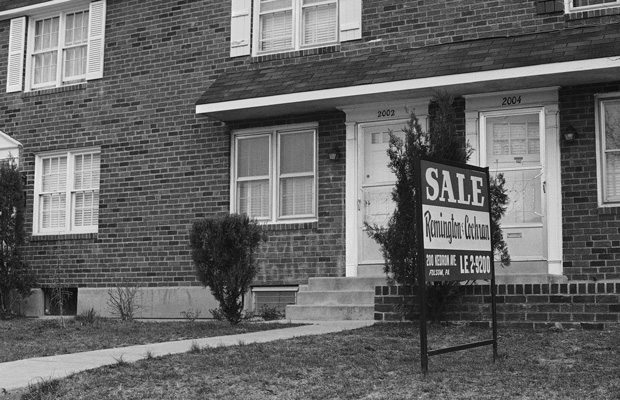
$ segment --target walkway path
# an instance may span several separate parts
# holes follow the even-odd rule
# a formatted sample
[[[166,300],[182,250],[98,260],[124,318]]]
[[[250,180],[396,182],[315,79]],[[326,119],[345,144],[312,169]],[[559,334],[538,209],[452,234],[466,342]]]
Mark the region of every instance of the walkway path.
[[[146,358],[148,353],[154,357],[188,352],[194,343],[201,347],[213,347],[266,342],[303,336],[324,334],[359,328],[372,325],[375,321],[310,321],[309,325],[234,335],[132,346],[79,353],[29,359],[0,363],[0,399],[3,399],[3,393],[9,393],[17,389],[21,389],[45,380],[60,378],[82,371],[116,363],[121,359],[126,362],[133,362]],[[295,323],[303,323],[303,321],[291,321]]]

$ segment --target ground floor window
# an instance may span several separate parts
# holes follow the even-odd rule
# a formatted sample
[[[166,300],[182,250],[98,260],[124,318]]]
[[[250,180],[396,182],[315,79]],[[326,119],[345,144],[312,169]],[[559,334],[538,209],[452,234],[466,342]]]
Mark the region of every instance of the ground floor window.
[[[246,214],[261,221],[274,222],[315,219],[317,214],[316,209],[317,196],[316,185],[316,163],[317,129],[314,124],[304,126],[293,126],[235,132],[233,140],[233,182],[231,187],[233,204],[232,211],[237,213]]]
[[[598,146],[599,182],[599,197],[603,205],[613,204],[618,205],[620,202],[620,95],[615,98],[601,98],[598,102]]]
[[[42,154],[37,156],[35,164],[35,200],[34,233],[39,234],[88,233],[97,232],[99,211],[100,149],[82,149]]]

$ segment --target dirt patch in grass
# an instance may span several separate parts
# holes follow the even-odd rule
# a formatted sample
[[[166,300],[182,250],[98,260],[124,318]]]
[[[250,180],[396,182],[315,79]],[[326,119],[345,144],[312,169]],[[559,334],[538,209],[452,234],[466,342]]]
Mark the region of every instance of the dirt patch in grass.
[[[23,398],[40,399],[248,399],[534,399],[574,399],[605,400],[618,399],[620,395],[620,331],[546,331],[500,330],[499,359],[493,363],[491,346],[430,357],[429,373],[425,378],[420,372],[418,329],[410,324],[379,324],[372,327],[316,337],[305,337],[269,343],[203,349],[199,352],[150,359],[131,364],[121,364],[81,373],[60,381],[51,391],[33,391]],[[444,328],[433,326],[429,330],[429,347],[437,348],[490,338],[490,331],[467,327]]]
[[[65,318],[65,328],[55,319],[28,319],[0,320],[0,362],[4,362],[35,357],[40,357],[135,345],[230,335],[288,327],[278,323],[266,323],[244,322],[233,327],[226,322],[214,321],[198,321],[153,322],[139,321],[127,322],[116,320],[99,318],[92,323],[85,323]]]

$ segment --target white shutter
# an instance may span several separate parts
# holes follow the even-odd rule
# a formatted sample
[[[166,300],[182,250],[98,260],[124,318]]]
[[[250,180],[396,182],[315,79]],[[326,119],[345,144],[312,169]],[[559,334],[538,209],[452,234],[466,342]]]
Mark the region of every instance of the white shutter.
[[[232,0],[231,19],[231,39],[230,56],[233,57],[241,56],[250,54],[251,21],[251,0]]]
[[[362,0],[340,0],[340,42],[361,39],[362,35]]]
[[[9,50],[7,81],[7,92],[16,92],[22,90],[23,81],[26,26],[26,17],[11,19],[10,27]]]
[[[89,30],[87,58],[87,72],[86,79],[99,79],[103,77],[103,62],[104,56],[105,34],[106,4],[106,0],[101,0],[90,3],[89,22]]]

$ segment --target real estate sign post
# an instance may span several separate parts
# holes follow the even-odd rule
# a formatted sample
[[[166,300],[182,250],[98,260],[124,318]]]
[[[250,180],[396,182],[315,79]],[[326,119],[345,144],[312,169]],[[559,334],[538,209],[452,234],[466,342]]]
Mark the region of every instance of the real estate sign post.
[[[416,168],[417,222],[419,287],[421,364],[424,374],[428,372],[428,357],[434,355],[492,344],[494,360],[497,356],[497,330],[494,265],[491,238],[491,226],[489,176],[489,169],[425,158],[420,158]],[[468,280],[491,280],[491,286],[493,339],[436,350],[428,351],[426,323],[426,283],[441,281],[466,281]]]

